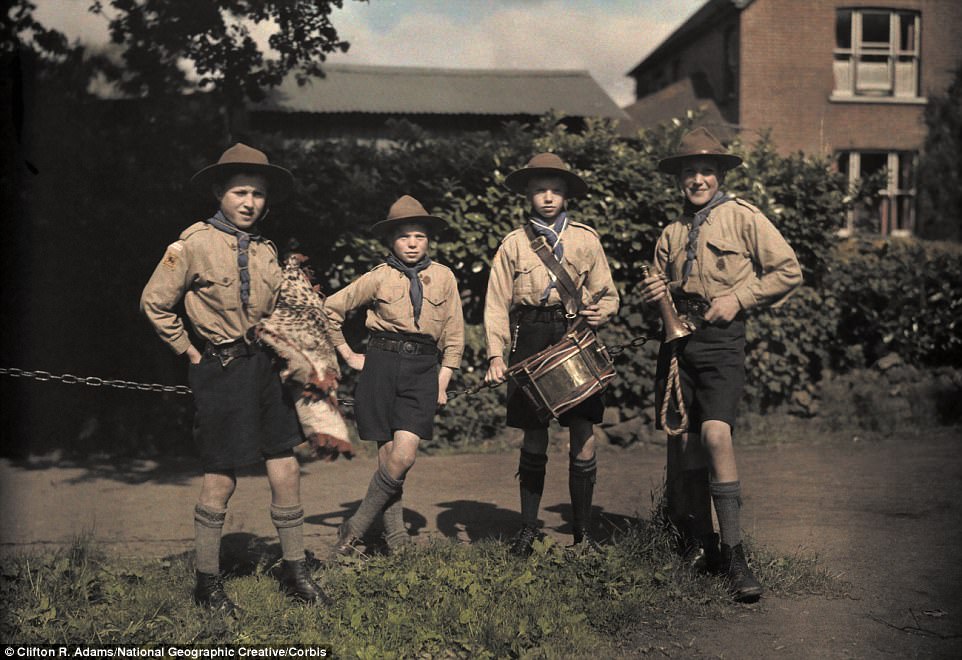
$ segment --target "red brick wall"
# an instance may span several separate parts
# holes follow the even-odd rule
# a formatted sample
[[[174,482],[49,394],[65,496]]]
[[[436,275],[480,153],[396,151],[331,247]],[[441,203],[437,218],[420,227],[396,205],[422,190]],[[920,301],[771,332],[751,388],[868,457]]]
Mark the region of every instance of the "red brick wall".
[[[923,105],[829,102],[834,86],[832,65],[835,40],[835,11],[837,7],[879,7],[921,11],[921,89],[925,95],[941,94],[951,81],[953,71],[962,61],[962,3],[955,0],[756,0],[741,13],[740,117],[743,138],[749,141],[769,127],[780,151],[786,153],[801,150],[812,155],[829,155],[840,149],[918,150],[924,138]]]

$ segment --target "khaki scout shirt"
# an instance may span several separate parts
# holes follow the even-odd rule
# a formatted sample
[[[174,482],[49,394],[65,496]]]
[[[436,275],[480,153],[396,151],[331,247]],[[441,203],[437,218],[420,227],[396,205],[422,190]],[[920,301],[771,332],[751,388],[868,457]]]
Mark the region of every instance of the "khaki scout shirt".
[[[665,227],[655,247],[655,269],[667,275],[672,292],[682,291],[689,296],[699,296],[707,301],[729,294],[734,295],[743,309],[747,310],[758,305],[779,305],[802,283],[801,270],[794,251],[770,221],[755,207],[740,199],[733,199],[714,208],[700,228],[695,260],[687,282],[682,286],[682,271],[686,258],[685,250],[692,219],[684,216]]]
[[[464,326],[461,301],[454,273],[446,266],[433,262],[418,274],[423,286],[423,302],[418,327],[414,321],[414,310],[410,295],[411,281],[405,274],[386,264],[380,264],[325,300],[325,311],[330,322],[330,335],[335,347],[346,342],[340,329],[347,314],[358,308],[367,307],[366,326],[371,332],[421,333],[434,338],[442,355],[441,365],[454,369],[459,369],[464,347]]]
[[[551,281],[551,276],[547,268],[531,247],[523,227],[508,234],[502,242],[493,260],[486,296],[484,318],[488,358],[502,357],[511,340],[509,316],[511,309],[519,305],[539,306],[544,291]],[[571,221],[560,239],[565,249],[561,262],[583,294],[583,302],[588,303],[595,294],[607,287],[607,292],[598,302],[604,322],[618,312],[619,298],[602,245],[595,230],[585,224]],[[562,305],[557,287],[552,287],[545,305]]]
[[[172,310],[183,297],[187,315],[198,335],[215,344],[229,342],[242,338],[248,329],[272,312],[279,292],[282,278],[276,247],[269,241],[251,241],[249,248],[250,293],[248,307],[242,306],[236,237],[216,229],[203,221],[192,225],[181,234],[179,240],[168,246],[164,257],[155,269],[142,294],[140,307],[159,335],[179,355],[189,349],[190,341],[182,319]]]

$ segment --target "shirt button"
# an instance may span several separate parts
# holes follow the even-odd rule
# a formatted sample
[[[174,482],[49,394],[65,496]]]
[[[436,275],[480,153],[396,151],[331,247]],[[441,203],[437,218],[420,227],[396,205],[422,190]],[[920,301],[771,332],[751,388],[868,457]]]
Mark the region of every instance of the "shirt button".
[[[717,270],[724,271],[725,269],[725,264],[724,260],[720,259],[718,259],[716,263],[716,266]]]
[[[230,283],[229,282],[229,278],[225,277],[223,279],[223,283],[226,284]]]

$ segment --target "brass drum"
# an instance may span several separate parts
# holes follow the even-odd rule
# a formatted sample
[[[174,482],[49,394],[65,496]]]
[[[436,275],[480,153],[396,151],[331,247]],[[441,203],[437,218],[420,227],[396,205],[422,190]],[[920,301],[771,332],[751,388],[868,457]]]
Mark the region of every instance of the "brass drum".
[[[601,392],[616,375],[611,358],[592,330],[588,327],[568,332],[561,341],[509,368],[507,374],[527,396],[543,419],[559,416],[595,394]]]

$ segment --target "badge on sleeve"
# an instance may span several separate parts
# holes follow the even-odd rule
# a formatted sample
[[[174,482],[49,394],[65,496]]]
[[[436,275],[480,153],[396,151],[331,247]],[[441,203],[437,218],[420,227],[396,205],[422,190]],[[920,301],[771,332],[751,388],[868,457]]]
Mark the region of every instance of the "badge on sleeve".
[[[179,255],[179,253],[183,251],[183,244],[179,241],[169,245],[162,261],[162,265],[169,270],[173,270],[177,267]]]

